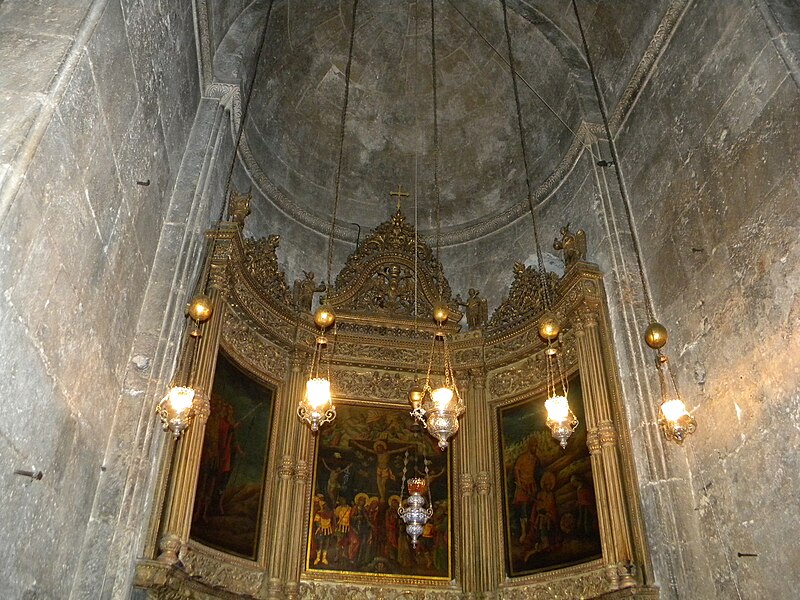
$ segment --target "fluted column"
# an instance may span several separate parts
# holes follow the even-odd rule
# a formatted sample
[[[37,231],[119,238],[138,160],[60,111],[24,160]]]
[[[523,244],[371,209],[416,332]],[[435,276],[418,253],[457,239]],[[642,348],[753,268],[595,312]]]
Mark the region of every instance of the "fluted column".
[[[291,499],[282,516],[287,522],[287,536],[283,542],[283,551],[286,556],[286,568],[284,572],[285,588],[285,598],[293,599],[298,597],[300,576],[305,558],[306,543],[302,536],[308,498],[307,488],[313,460],[310,454],[310,429],[300,421],[296,414],[296,408],[304,393],[307,374],[304,367],[307,356],[301,352],[293,365],[291,393],[286,398],[290,400],[289,411],[289,419],[286,427],[287,435],[287,450],[291,452],[295,467],[291,484]]]
[[[212,383],[224,310],[221,294],[213,287],[209,294],[214,310],[210,319],[199,326],[201,337],[190,337],[184,351],[195,354],[188,382],[195,391],[195,416],[191,425],[176,443],[176,450],[172,453],[171,474],[159,541],[159,561],[172,565],[180,565],[179,552],[188,541],[206,423],[210,412],[209,394]]]
[[[474,432],[472,438],[474,450],[475,489],[477,493],[472,528],[477,530],[480,542],[477,548],[479,554],[477,579],[479,591],[486,593],[493,590],[497,587],[498,560],[500,550],[497,546],[496,497],[492,492],[494,487],[492,457],[496,455],[497,450],[493,448],[490,425],[491,417],[486,397],[486,373],[484,369],[471,372],[471,395],[473,399],[472,408],[474,412]]]
[[[577,350],[580,367],[581,384],[586,412],[588,439],[597,494],[599,518],[603,542],[603,553],[607,567],[607,576],[615,587],[629,587],[637,584],[632,575],[632,546],[628,511],[623,493],[622,476],[617,445],[617,435],[612,416],[610,399],[603,358],[597,314],[588,308],[582,312],[576,326]]]
[[[275,494],[272,503],[271,533],[268,560],[268,581],[267,598],[284,598],[283,585],[290,575],[291,569],[287,557],[287,542],[289,534],[290,524],[287,517],[293,511],[294,490],[293,479],[296,463],[293,431],[296,419],[296,399],[298,386],[302,386],[304,354],[297,348],[291,358],[291,364],[283,386],[281,397],[277,399],[275,416],[280,436],[276,441],[280,450],[278,464],[275,470]]]

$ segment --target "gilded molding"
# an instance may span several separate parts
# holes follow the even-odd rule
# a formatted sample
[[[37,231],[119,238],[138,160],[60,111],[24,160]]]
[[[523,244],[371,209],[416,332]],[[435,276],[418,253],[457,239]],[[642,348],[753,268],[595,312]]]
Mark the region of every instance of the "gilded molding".
[[[184,551],[182,557],[187,573],[193,578],[213,587],[220,587],[231,593],[236,594],[254,596],[259,592],[264,576],[263,568],[247,568],[242,565],[236,564],[228,560],[221,560],[216,556],[212,556],[188,546]]]
[[[266,373],[276,380],[282,380],[286,376],[287,368],[287,359],[286,352],[280,348],[268,342],[231,310],[226,311],[222,333],[222,342],[225,347],[231,350],[241,362],[248,365],[256,372]]]
[[[564,576],[557,579],[550,577],[540,582],[531,583],[514,587],[502,587],[497,595],[500,600],[573,600],[579,598],[595,598],[613,589],[605,575],[604,568],[570,577]]]
[[[301,581],[299,588],[299,600],[444,600],[460,600],[461,594],[460,590],[416,587],[391,587],[391,578],[387,578],[387,585],[383,586],[356,584],[333,583],[314,581]]]
[[[406,392],[416,382],[413,373],[404,373],[375,370],[369,370],[365,371],[340,368],[335,368],[332,377],[332,390],[335,396],[356,399],[379,400],[389,403],[407,403]]]

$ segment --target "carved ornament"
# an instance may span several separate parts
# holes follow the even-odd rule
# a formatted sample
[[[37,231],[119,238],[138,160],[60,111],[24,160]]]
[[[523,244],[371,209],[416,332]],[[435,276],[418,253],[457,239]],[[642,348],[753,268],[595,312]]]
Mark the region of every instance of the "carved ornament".
[[[280,242],[280,235],[271,235],[266,238],[255,239],[243,238],[244,252],[244,266],[262,295],[290,307],[295,306],[291,291],[287,283],[285,274],[278,264],[276,250]]]
[[[259,591],[264,574],[262,569],[247,568],[242,565],[236,564],[227,559],[216,556],[209,556],[204,552],[187,547],[182,555],[185,568],[192,578],[198,580],[214,588],[220,587],[233,594],[255,596]]]
[[[547,272],[544,279],[538,270],[531,266],[527,266],[517,262],[514,266],[514,277],[508,296],[494,311],[489,321],[489,326],[493,328],[510,327],[521,324],[540,314],[545,309],[545,292],[549,293],[549,298],[555,298],[556,287],[558,282],[558,277],[553,273]]]
[[[602,569],[571,577],[561,577],[557,579],[550,578],[543,581],[515,587],[501,588],[498,594],[498,600],[573,600],[579,598],[595,598],[606,592],[611,591],[611,586]]]
[[[407,403],[406,392],[415,382],[413,374],[404,374],[393,372],[376,370],[360,371],[345,369],[335,369],[332,379],[332,391],[334,396],[356,399],[378,399],[383,402],[394,403]]]
[[[334,289],[326,300],[335,308],[360,314],[413,318],[415,295],[415,265],[418,284],[416,298],[418,319],[423,322],[432,320],[432,308],[440,301],[449,308],[451,322],[457,323],[461,318],[458,305],[453,298],[450,286],[444,275],[441,263],[427,244],[416,236],[413,227],[407,222],[404,214],[398,209],[391,219],[377,226],[354,253],[350,255],[336,279]]]
[[[431,589],[383,586],[355,585],[304,581],[300,583],[299,596],[300,600],[459,600],[461,596],[460,590],[442,589]]]
[[[242,320],[233,311],[229,310],[225,313],[224,325],[222,331],[222,344],[234,354],[239,362],[251,366],[254,371],[265,373],[277,380],[281,380],[285,377],[287,369],[287,355],[283,350],[268,342]]]

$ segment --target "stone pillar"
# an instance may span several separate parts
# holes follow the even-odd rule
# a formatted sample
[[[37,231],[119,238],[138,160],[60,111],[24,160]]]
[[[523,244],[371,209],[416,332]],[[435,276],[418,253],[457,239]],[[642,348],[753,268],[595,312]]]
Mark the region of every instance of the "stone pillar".
[[[623,483],[617,444],[617,436],[611,412],[611,405],[596,311],[585,308],[576,322],[576,340],[588,434],[587,441],[590,450],[598,507],[598,516],[603,544],[603,554],[607,569],[607,577],[615,588],[623,588],[637,585],[633,575],[633,558],[629,516],[623,492]]]
[[[199,326],[201,337],[191,338],[183,351],[195,353],[188,382],[195,391],[195,416],[191,425],[176,443],[176,448],[171,457],[171,474],[169,478],[169,488],[165,504],[159,541],[159,561],[176,566],[181,566],[179,555],[181,550],[188,541],[206,423],[210,412],[209,393],[212,384],[220,335],[225,307],[221,295],[213,286],[209,294],[214,310],[210,319]]]

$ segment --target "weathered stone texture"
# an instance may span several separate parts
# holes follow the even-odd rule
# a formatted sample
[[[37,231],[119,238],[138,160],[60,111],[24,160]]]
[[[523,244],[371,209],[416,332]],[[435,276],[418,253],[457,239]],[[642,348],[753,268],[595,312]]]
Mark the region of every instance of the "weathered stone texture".
[[[109,448],[117,443],[110,436],[118,411],[128,360],[169,200],[199,99],[191,3],[93,2],[33,2],[10,0],[0,4],[0,201],[0,363],[4,365],[1,387],[6,417],[0,427],[0,459],[5,500],[0,507],[4,552],[0,553],[0,584],[4,597],[70,598],[75,577],[92,559],[81,552],[85,537],[100,526],[107,529],[97,550],[103,560],[88,568],[98,584],[81,597],[100,597],[110,542],[115,534],[126,474],[106,469]],[[34,467],[44,473],[42,481],[32,481],[11,472]],[[25,176],[15,189],[3,175],[13,168]],[[40,113],[39,107],[47,102],[54,110]],[[37,119],[43,123],[38,131],[30,129]],[[117,480],[117,489],[99,482]]]
[[[800,562],[798,520],[777,517],[796,502],[798,459],[792,450],[800,441],[796,424],[800,400],[798,317],[800,309],[795,292],[800,284],[798,230],[800,211],[796,165],[800,164],[798,89],[758,13],[748,2],[713,3],[695,2],[690,7],[618,140],[657,311],[673,336],[667,349],[677,369],[679,384],[699,422],[698,433],[686,443],[686,450],[668,447],[667,452],[685,456],[692,476],[681,483],[693,492],[673,508],[676,515],[698,514],[700,531],[679,530],[685,550],[682,561],[688,581],[709,581],[703,565],[711,567],[714,586],[696,597],[794,598],[792,566]],[[661,584],[668,588],[668,573],[660,572]],[[758,557],[741,557],[736,553],[756,553]],[[781,551],[772,552],[779,538]]]

